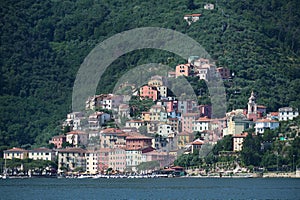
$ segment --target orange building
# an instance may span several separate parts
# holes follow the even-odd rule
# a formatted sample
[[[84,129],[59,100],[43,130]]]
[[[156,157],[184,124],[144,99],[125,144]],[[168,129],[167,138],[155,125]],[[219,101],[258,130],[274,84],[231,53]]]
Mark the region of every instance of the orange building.
[[[153,100],[154,101],[156,101],[158,98],[158,91],[156,87],[152,86],[144,85],[146,86],[142,86],[140,89],[140,97],[145,98],[147,97]]]
[[[179,64],[181,65],[177,65],[176,68],[175,72],[176,76],[176,78],[179,76],[189,76],[190,74],[190,64]]]

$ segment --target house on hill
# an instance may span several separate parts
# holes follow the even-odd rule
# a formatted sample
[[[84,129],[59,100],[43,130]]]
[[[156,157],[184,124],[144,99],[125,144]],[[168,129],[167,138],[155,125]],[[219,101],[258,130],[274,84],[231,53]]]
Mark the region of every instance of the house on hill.
[[[201,15],[201,14],[188,14],[184,16],[184,20],[189,24],[187,25],[192,25],[190,24],[196,22],[200,19]]]
[[[292,120],[296,117],[300,115],[299,114],[298,110],[291,107],[282,107],[284,108],[279,108],[279,121],[283,121]]]

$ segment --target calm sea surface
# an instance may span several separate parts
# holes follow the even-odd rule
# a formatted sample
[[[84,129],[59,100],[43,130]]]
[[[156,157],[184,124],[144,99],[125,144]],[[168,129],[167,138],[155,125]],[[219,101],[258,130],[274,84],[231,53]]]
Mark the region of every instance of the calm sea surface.
[[[172,178],[150,179],[71,179],[38,178],[34,179],[14,179],[0,180],[0,199],[44,199],[134,199],[294,199],[300,199],[300,179],[274,178],[241,178],[237,179],[229,178]]]

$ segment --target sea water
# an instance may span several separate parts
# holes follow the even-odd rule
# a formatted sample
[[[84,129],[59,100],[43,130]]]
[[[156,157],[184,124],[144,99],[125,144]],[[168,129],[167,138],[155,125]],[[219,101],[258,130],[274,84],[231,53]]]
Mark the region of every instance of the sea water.
[[[45,178],[32,178],[30,179],[12,179],[0,180],[0,199],[16,199],[20,200],[35,199],[109,199],[294,199],[300,199],[300,179],[284,178],[193,178],[163,178],[141,179],[67,179]]]

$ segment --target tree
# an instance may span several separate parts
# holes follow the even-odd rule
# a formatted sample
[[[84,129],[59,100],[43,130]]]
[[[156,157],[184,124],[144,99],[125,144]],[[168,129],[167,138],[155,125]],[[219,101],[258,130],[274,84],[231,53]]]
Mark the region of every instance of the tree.
[[[241,153],[241,158],[243,163],[247,166],[251,165],[255,166],[259,166],[261,161],[261,138],[258,136],[252,136],[252,134],[248,134],[243,143],[243,147]]]
[[[233,142],[232,137],[231,135],[228,135],[224,136],[221,140],[220,139],[217,143],[213,148],[213,150],[212,150],[214,155],[218,155],[220,151],[232,151],[233,149]]]
[[[187,8],[190,10],[194,10],[198,8],[199,7],[195,5],[194,0],[188,0],[187,3]]]

